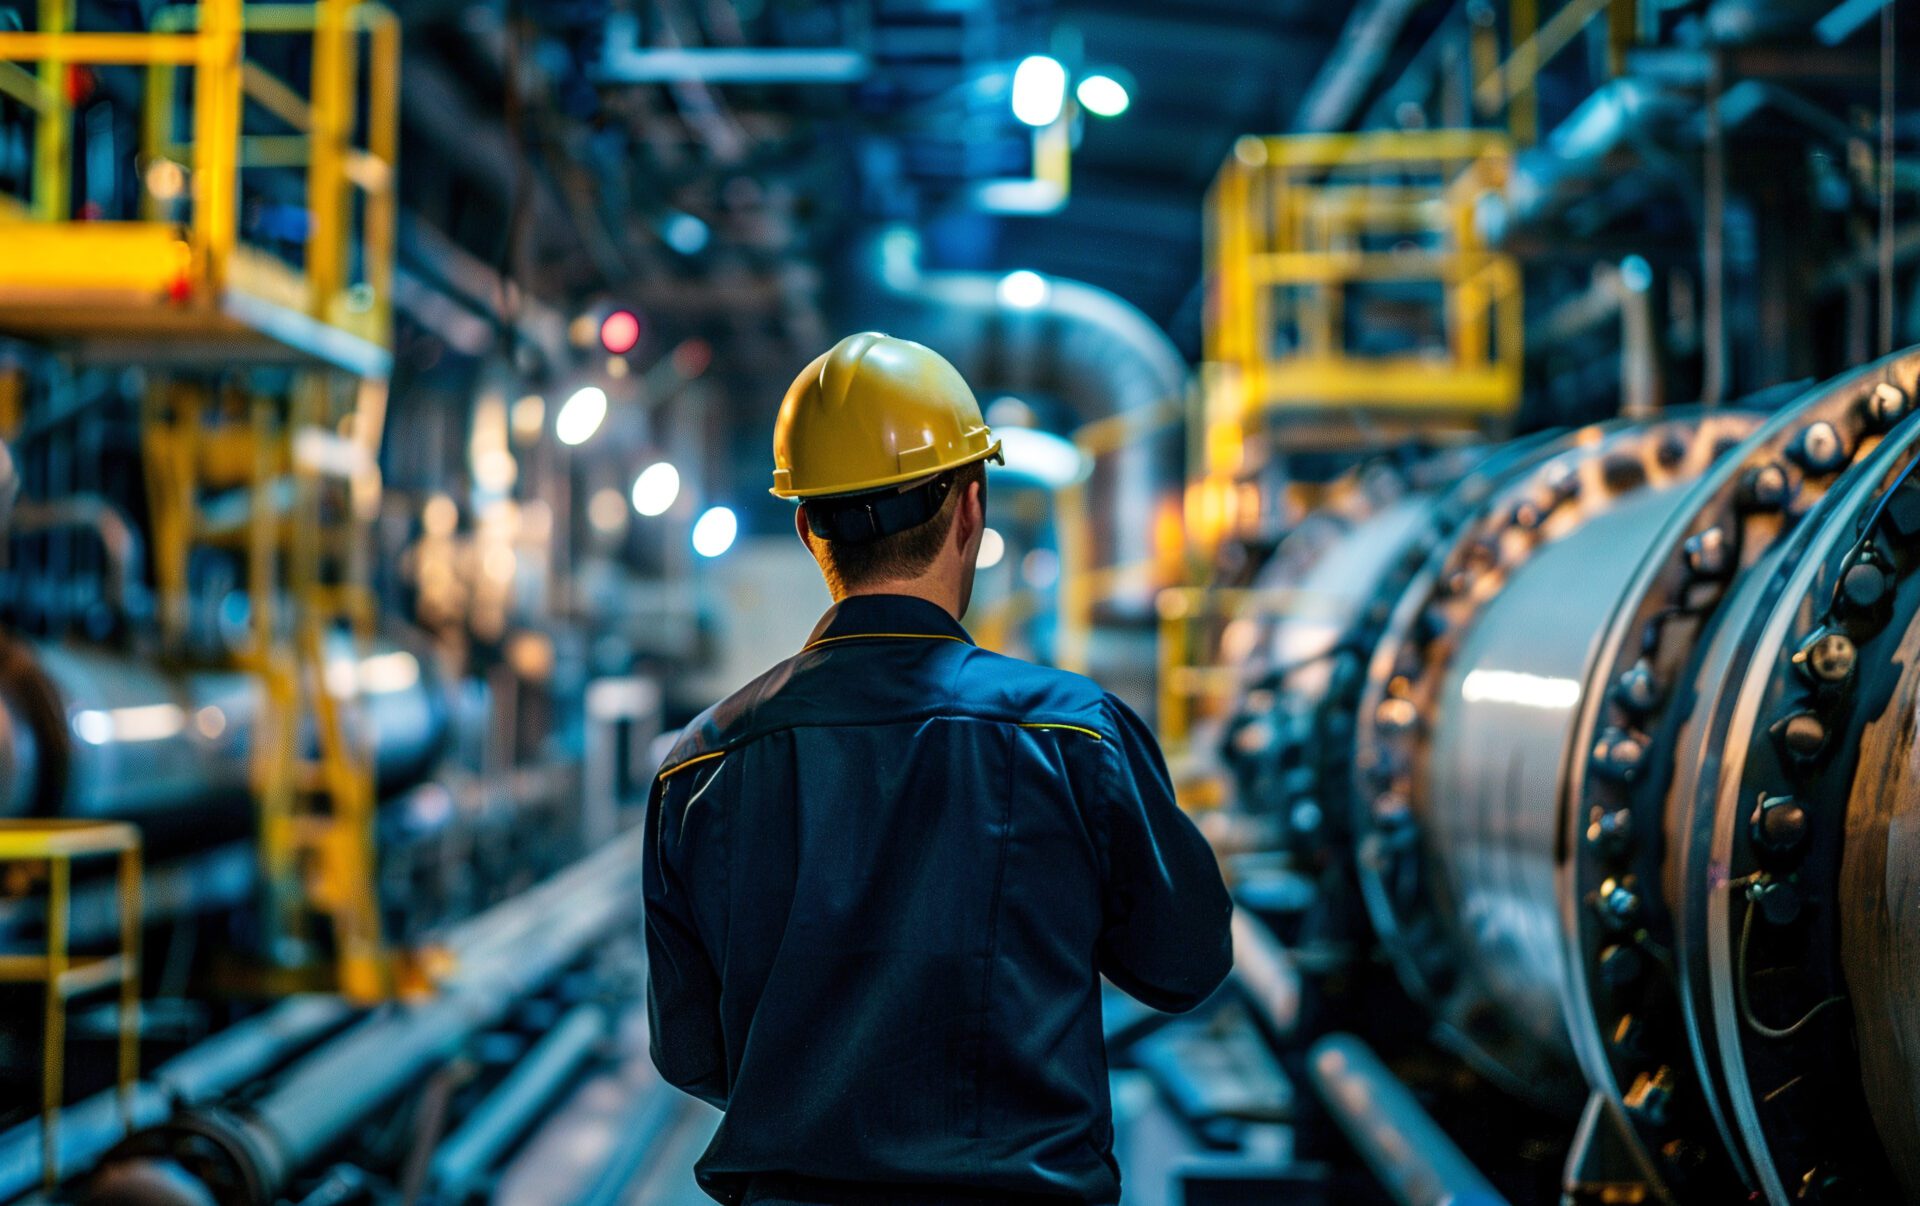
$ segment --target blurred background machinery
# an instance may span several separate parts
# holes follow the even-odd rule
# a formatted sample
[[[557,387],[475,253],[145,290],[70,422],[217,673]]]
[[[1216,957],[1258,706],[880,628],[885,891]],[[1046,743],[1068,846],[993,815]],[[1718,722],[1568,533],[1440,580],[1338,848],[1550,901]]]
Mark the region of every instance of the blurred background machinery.
[[[0,1195],[210,1201],[699,1201],[688,1174],[713,1116],[660,1086],[645,1056],[630,828],[667,731],[799,645],[827,600],[763,476],[774,403],[795,370],[844,331],[873,326],[930,343],[961,366],[1005,443],[969,626],[983,644],[1091,673],[1150,716],[1240,901],[1234,980],[1202,1010],[1177,1020],[1108,1000],[1119,1152],[1132,1203],[1919,1201],[1905,875],[1916,367],[1916,103],[1897,84],[1920,14],[1907,0],[1102,0],[424,0],[0,2]]]

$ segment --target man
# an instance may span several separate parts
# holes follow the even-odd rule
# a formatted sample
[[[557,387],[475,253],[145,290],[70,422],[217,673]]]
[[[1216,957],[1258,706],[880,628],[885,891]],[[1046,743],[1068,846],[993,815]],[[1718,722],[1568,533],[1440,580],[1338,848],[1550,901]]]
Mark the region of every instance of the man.
[[[1099,1001],[1099,975],[1160,1010],[1189,1010],[1213,993],[1230,968],[1230,902],[1209,847],[1177,806],[1154,740],[1130,709],[1086,679],[976,649],[962,626],[985,522],[984,462],[1000,453],[964,380],[941,356],[918,344],[870,333],[848,337],[808,366],[786,394],[775,427],[773,493],[800,501],[795,525],[836,598],[804,649],[693,722],[662,767],[650,803],[646,886],[652,1056],[664,1078],[726,1112],[696,1171],[701,1186],[721,1203],[931,1206],[1118,1201]]]

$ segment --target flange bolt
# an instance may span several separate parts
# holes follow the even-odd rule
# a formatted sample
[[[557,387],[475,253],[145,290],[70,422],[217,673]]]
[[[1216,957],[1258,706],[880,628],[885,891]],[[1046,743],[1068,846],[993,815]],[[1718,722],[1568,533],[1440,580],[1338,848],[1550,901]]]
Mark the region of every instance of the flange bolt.
[[[1848,452],[1843,436],[1831,422],[1819,420],[1803,428],[1788,447],[1788,455],[1806,471],[1815,474],[1828,474],[1840,468],[1847,462]]]
[[[1824,744],[1826,736],[1825,724],[1818,714],[1811,711],[1802,711],[1791,715],[1776,723],[1772,730],[1777,739],[1781,741],[1788,753],[1798,758],[1811,758],[1819,753]]]
[[[1640,1123],[1657,1128],[1665,1125],[1677,1079],[1671,1067],[1663,1066],[1653,1072],[1640,1074],[1624,1098],[1623,1103],[1631,1116]]]
[[[1799,917],[1804,901],[1798,886],[1789,879],[1765,879],[1748,887],[1747,894],[1752,906],[1759,909],[1761,918],[1774,927],[1788,925]]]
[[[1600,980],[1608,987],[1614,989],[1625,988],[1639,979],[1645,967],[1645,957],[1637,947],[1625,944],[1613,944],[1600,951],[1598,958],[1598,971]]]
[[[1636,778],[1646,754],[1645,741],[1637,735],[1617,727],[1609,727],[1600,734],[1593,751],[1596,770],[1607,777],[1622,782],[1629,782]]]
[[[1617,932],[1626,930],[1636,923],[1642,910],[1640,896],[1633,888],[1631,878],[1608,878],[1600,884],[1595,897],[1595,906],[1603,922]]]
[[[1777,510],[1786,504],[1790,491],[1790,482],[1786,469],[1776,462],[1769,462],[1750,469],[1743,480],[1742,489],[1743,500],[1752,508],[1763,510]]]
[[[1587,834],[1588,842],[1608,855],[1616,857],[1626,852],[1632,845],[1632,815],[1629,809],[1622,808],[1599,812],[1588,826]]]
[[[1877,384],[1866,400],[1866,408],[1869,419],[1875,426],[1883,429],[1891,426],[1905,416],[1911,403],[1907,394],[1892,382],[1883,382]]]
[[[1731,549],[1723,528],[1714,525],[1688,538],[1682,546],[1688,567],[1697,576],[1708,578],[1720,578],[1728,572],[1731,562]]]
[[[1792,796],[1763,796],[1750,816],[1749,832],[1752,842],[1765,849],[1777,853],[1787,853],[1799,846],[1807,838],[1808,818],[1805,810]]]
[[[1840,587],[1841,597],[1853,608],[1863,611],[1871,609],[1885,598],[1889,584],[1889,578],[1885,571],[1872,561],[1860,560],[1849,567],[1843,576]]]
[[[1645,713],[1652,710],[1660,701],[1660,685],[1647,661],[1643,657],[1622,673],[1616,684],[1616,697],[1621,705],[1637,713]]]

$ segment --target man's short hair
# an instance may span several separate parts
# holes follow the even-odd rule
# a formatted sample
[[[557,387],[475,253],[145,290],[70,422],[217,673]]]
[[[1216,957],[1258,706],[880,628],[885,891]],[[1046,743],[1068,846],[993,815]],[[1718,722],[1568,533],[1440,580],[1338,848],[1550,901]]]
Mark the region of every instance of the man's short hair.
[[[878,582],[911,579],[924,573],[938,556],[951,531],[959,501],[969,485],[986,481],[983,462],[973,462],[953,471],[955,482],[938,511],[929,519],[915,527],[863,543],[848,543],[815,537],[813,543],[830,590],[838,597]]]

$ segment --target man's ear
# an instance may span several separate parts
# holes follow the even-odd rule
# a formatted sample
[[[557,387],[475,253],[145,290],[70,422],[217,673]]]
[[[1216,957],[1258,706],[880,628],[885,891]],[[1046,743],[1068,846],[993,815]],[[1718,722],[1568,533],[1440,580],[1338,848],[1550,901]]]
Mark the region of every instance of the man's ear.
[[[980,481],[972,481],[967,484],[959,501],[954,525],[960,549],[965,550],[971,546],[985,526],[984,515],[984,487]]]
[[[811,551],[812,547],[810,530],[803,505],[795,507],[795,530],[798,537],[805,546]]]

